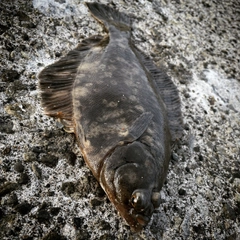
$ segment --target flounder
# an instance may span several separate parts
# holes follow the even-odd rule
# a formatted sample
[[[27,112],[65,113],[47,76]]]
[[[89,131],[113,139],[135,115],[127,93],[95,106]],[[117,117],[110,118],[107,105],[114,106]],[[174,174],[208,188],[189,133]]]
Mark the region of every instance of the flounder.
[[[108,36],[94,36],[84,40],[64,57],[55,63],[47,67],[39,74],[42,103],[46,114],[60,119],[68,132],[74,132],[85,161],[115,207],[130,226],[132,231],[139,231],[148,224],[155,208],[159,208],[160,200],[160,192],[167,174],[170,156],[170,148],[172,140],[180,137],[182,132],[180,102],[177,89],[166,73],[155,66],[152,60],[138,50],[131,42],[131,29],[130,18],[125,14],[99,3],[85,3],[95,19],[104,26]]]

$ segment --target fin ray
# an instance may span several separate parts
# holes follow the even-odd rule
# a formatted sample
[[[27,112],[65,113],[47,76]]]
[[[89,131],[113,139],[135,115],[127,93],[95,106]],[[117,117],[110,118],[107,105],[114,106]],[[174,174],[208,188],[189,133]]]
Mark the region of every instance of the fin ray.
[[[46,114],[53,117],[59,118],[62,123],[65,127],[65,130],[69,132],[74,132],[73,112],[72,93],[72,88],[77,74],[78,68],[83,58],[87,55],[89,51],[92,47],[97,45],[103,40],[103,36],[93,36],[83,41],[74,49],[69,52],[66,56],[62,58],[58,61],[48,66],[41,71],[38,77],[40,81],[39,82],[39,87],[41,91],[42,105],[44,109]]]
[[[136,119],[132,125],[129,130],[129,133],[127,139],[128,140],[131,142],[132,142],[138,139],[145,131],[150,123],[151,119],[152,121],[153,114],[149,112],[144,112],[146,113],[143,113]]]
[[[179,96],[178,91],[176,87],[171,79],[163,68],[157,68],[153,61],[139,50],[135,47],[135,52],[138,57],[148,72],[152,77],[154,81],[155,86],[156,84],[157,93],[165,103],[169,124],[171,135],[173,141],[181,137],[182,133],[182,122],[181,105]]]

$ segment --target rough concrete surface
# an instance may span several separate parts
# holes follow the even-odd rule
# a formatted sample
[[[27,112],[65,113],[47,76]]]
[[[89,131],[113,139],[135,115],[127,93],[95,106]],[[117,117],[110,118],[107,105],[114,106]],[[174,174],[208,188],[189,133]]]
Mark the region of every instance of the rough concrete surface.
[[[37,74],[47,65],[58,59],[76,46],[81,39],[96,34],[105,34],[103,30],[89,14],[81,0],[0,0],[0,202],[0,240],[28,239],[161,239],[169,240],[182,239],[199,239],[240,240],[240,76],[239,72],[240,60],[240,0],[225,1],[209,0],[140,0],[136,1],[120,0],[109,1],[109,5],[133,16],[132,40],[142,51],[153,58],[156,64],[165,66],[180,91],[184,124],[184,136],[173,148],[172,160],[166,182],[161,193],[162,205],[156,210],[148,227],[138,235],[132,233],[108,200],[84,162],[72,134],[65,133],[60,124],[44,115],[40,103]]]

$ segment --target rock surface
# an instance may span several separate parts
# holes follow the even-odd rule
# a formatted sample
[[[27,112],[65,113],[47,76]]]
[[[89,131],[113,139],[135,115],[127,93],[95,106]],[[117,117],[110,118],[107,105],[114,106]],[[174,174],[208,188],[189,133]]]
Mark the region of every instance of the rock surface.
[[[44,115],[41,109],[37,86],[37,74],[46,66],[73,49],[81,39],[94,34],[105,34],[101,28],[89,14],[82,1],[76,0],[18,0],[14,1],[0,0],[0,168],[0,239],[124,239],[197,239],[240,240],[240,96],[240,47],[239,43],[240,35],[240,4],[238,0],[226,1],[207,1],[157,0],[121,1],[113,0],[110,5],[134,16],[132,41],[144,52],[152,57],[157,64],[165,66],[172,77],[180,92],[184,122],[184,136],[173,148],[173,153],[167,180],[161,192],[162,204],[154,214],[149,226],[139,234],[133,234],[121,219],[84,163],[73,136],[64,132],[61,125]]]

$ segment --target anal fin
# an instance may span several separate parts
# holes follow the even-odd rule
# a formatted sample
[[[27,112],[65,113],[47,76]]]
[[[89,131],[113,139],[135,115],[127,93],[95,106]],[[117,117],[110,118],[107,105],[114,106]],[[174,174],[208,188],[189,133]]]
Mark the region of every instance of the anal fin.
[[[151,59],[142,53],[136,48],[134,49],[135,53],[140,61],[144,66],[147,71],[150,75],[153,80],[154,83],[153,83],[156,87],[156,91],[160,98],[164,101],[166,108],[169,124],[170,131],[171,133],[171,137],[173,141],[181,137],[182,135],[182,122],[181,105],[179,96],[178,91],[176,87],[171,79],[167,74],[165,70],[157,67]]]

